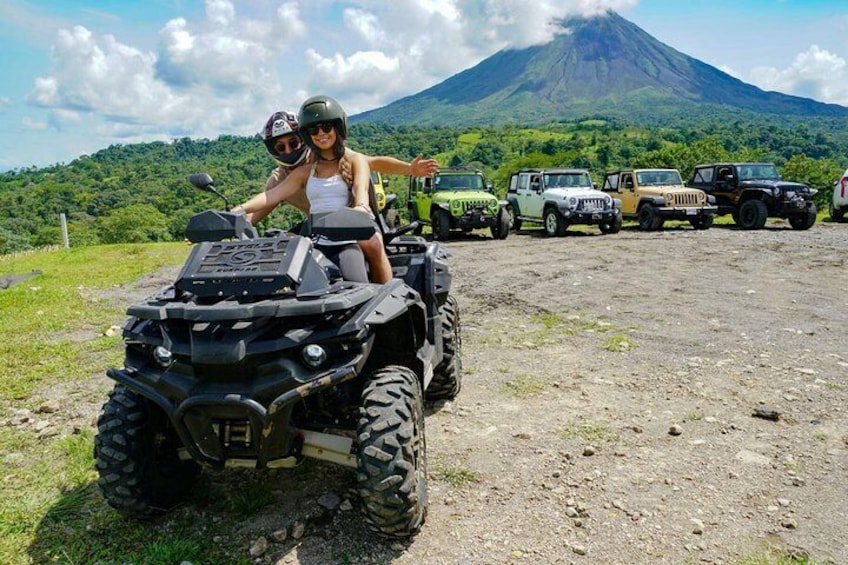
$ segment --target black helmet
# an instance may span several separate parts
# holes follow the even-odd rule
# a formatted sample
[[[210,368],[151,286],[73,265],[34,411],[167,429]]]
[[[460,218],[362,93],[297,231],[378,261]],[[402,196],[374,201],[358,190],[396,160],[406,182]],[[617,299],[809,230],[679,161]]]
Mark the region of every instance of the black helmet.
[[[301,106],[298,116],[298,122],[302,130],[323,122],[334,122],[337,135],[342,139],[346,139],[347,135],[347,118],[345,112],[337,101],[330,97],[325,95],[319,95],[307,99]],[[311,142],[309,136],[302,133],[302,137],[309,143]]]
[[[270,155],[276,160],[285,166],[292,167],[301,163],[306,155],[306,147],[298,135],[299,126],[296,117],[292,114],[280,111],[273,113],[266,123],[262,133],[264,143]],[[294,150],[285,153],[277,151],[275,147],[277,141],[280,137],[289,135],[295,133],[295,137],[298,141],[298,147]]]

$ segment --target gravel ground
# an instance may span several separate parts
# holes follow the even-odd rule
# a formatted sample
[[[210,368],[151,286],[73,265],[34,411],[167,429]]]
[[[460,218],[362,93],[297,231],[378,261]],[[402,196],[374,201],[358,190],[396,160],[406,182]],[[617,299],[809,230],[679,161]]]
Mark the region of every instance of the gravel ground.
[[[464,385],[455,401],[431,408],[426,420],[430,478],[430,507],[425,527],[413,540],[403,543],[381,541],[366,531],[358,517],[358,502],[349,492],[356,478],[347,470],[313,461],[292,472],[229,472],[207,475],[205,488],[247,488],[252,483],[270,485],[277,503],[220,531],[231,518],[191,505],[176,512],[201,515],[214,539],[234,555],[245,556],[252,549],[258,563],[432,563],[441,564],[540,563],[734,563],[775,550],[821,563],[848,563],[846,493],[848,453],[848,354],[844,342],[848,281],[845,266],[848,226],[820,222],[807,232],[796,232],[779,220],[754,233],[718,225],[703,232],[680,226],[649,234],[626,228],[618,235],[602,236],[595,230],[550,240],[532,229],[499,241],[472,235],[448,243],[462,320]],[[79,408],[75,414],[96,413],[100,404]]]

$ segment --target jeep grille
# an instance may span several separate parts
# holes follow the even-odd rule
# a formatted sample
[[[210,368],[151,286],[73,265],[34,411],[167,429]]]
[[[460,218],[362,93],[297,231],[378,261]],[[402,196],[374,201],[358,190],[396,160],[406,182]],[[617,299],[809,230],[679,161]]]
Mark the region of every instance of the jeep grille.
[[[580,200],[578,209],[584,211],[589,212],[598,211],[606,209],[606,199],[602,198],[586,198]]]
[[[670,206],[686,207],[701,206],[704,204],[704,195],[696,192],[688,192],[684,193],[678,193],[670,194],[669,203]]]
[[[485,200],[475,200],[471,201],[462,201],[462,212],[467,213],[468,211],[472,211],[476,209],[487,210],[491,203],[491,201]]]

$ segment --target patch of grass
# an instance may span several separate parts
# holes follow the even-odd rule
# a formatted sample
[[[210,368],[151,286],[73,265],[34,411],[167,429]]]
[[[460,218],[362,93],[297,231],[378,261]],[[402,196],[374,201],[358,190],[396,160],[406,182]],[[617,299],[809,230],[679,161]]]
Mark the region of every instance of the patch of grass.
[[[442,460],[438,460],[431,471],[431,475],[434,479],[445,482],[454,487],[459,488],[472,483],[478,482],[482,479],[479,474],[471,469],[458,463],[448,463]]]
[[[567,428],[556,430],[555,433],[558,437],[565,439],[580,439],[588,443],[614,442],[619,440],[619,436],[614,429],[609,426],[590,423],[578,425]]]
[[[513,379],[508,381],[502,386],[503,390],[512,396],[523,399],[531,396],[544,390],[545,384],[539,379],[524,375],[520,375]]]
[[[825,432],[819,431],[817,431],[812,434],[813,438],[818,441],[823,442],[827,440],[828,436]]]
[[[101,295],[119,286],[136,280],[145,274],[167,265],[179,265],[185,258],[190,248],[182,243],[100,246],[67,250],[61,249],[16,256],[0,256],[0,273],[29,273],[37,268],[42,274],[0,292],[0,357],[5,361],[0,366],[0,402],[25,399],[36,389],[50,382],[76,380],[104,370],[121,361],[120,337],[102,337],[103,329],[123,322],[127,305],[119,300],[103,300]]]
[[[698,421],[702,420],[704,417],[703,413],[698,412],[693,412],[688,414],[684,417],[684,421]]]
[[[828,389],[833,390],[841,390],[846,387],[842,384],[829,381],[825,381],[823,386]]]
[[[236,491],[232,492],[229,498],[229,507],[233,512],[243,516],[250,516],[256,514],[264,508],[273,504],[274,498],[268,485],[263,483],[255,483],[244,488],[240,488]]]
[[[612,352],[626,352],[635,348],[635,343],[628,337],[620,335],[614,335],[609,337],[605,340],[603,348]]]
[[[54,249],[18,255],[0,256],[0,274],[25,274],[37,269],[43,273],[0,292],[0,402],[9,408],[26,407],[35,391],[54,384],[71,383],[105,372],[108,366],[120,366],[123,354],[120,336],[103,337],[104,329],[123,322],[127,305],[116,289],[164,266],[176,266],[183,262],[190,248],[182,243],[165,244],[104,246],[73,249]],[[158,531],[158,524],[143,523],[136,526],[125,521],[105,504],[96,487],[93,457],[93,428],[71,436],[39,439],[30,427],[0,427],[0,445],[4,446],[0,463],[0,562],[7,564],[38,562],[87,563],[174,563],[186,559],[198,562],[236,562],[224,556],[214,557],[220,549],[199,546],[194,537],[181,535],[178,530],[194,527],[194,519],[187,519],[169,532]]]
[[[822,563],[813,560],[802,550],[789,549],[767,548],[753,555],[746,556],[735,563],[738,565],[823,565]]]

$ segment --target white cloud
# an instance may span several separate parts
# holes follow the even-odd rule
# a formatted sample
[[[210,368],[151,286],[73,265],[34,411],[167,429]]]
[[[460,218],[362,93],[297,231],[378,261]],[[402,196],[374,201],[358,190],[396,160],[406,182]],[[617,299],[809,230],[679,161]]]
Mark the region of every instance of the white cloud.
[[[351,114],[377,107],[427,88],[509,46],[521,47],[547,41],[560,31],[556,20],[576,14],[589,15],[633,5],[639,0],[492,0],[363,0],[345,5],[333,0],[259,0],[237,4],[232,0],[206,0],[204,17],[197,22],[183,17],[163,22],[154,47],[140,48],[118,38],[122,35],[97,33],[82,25],[59,27],[51,52],[52,68],[36,79],[26,100],[47,110],[49,128],[67,132],[83,123],[90,134],[104,137],[104,145],[119,140],[165,139],[176,136],[215,137],[222,133],[250,134],[258,130],[268,113],[276,109],[295,110],[305,97],[323,92],[337,98]]]
[[[46,122],[32,120],[32,119],[28,117],[24,117],[21,121],[22,125],[26,128],[32,130],[46,130],[48,127],[48,123]]]
[[[772,90],[809,98],[821,101],[848,105],[848,76],[845,59],[813,44],[808,50],[797,55],[789,67],[782,70],[772,67],[757,67],[751,71],[751,81],[765,90]]]
[[[520,48],[549,41],[558,33],[565,32],[558,22],[564,18],[577,15],[598,15],[609,9],[617,10],[633,6],[639,0],[539,0],[530,4],[524,0],[396,0],[390,3],[372,0],[361,2],[343,12],[343,21],[348,35],[356,38],[365,47],[348,53],[338,52],[329,54],[315,44],[307,52],[311,73],[306,82],[307,90],[320,90],[332,87],[340,97],[355,99],[352,111],[364,110],[422,90],[474,65],[502,48],[513,47]]]

